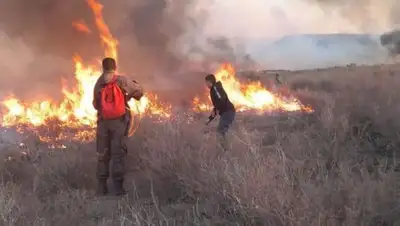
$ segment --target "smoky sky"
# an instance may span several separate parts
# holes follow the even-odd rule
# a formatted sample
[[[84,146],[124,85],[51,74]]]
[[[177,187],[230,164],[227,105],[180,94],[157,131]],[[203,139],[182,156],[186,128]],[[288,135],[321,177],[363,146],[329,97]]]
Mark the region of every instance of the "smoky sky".
[[[389,29],[393,28],[393,25],[400,23],[400,19],[398,15],[400,11],[400,3],[395,0],[383,0],[379,1],[369,0],[355,0],[351,1],[341,0],[308,0],[308,1],[319,4],[326,14],[332,14],[332,16],[341,17],[345,19],[350,24],[362,31],[369,32],[379,30],[382,32]]]
[[[79,51],[83,55],[90,53],[94,54],[98,53],[98,37],[94,35],[89,36],[82,33],[73,28],[72,23],[82,19],[93,25],[93,16],[86,2],[82,0],[71,0],[67,1],[61,0],[38,0],[34,1],[18,0],[2,0],[0,3],[0,29],[13,39],[20,39],[26,43],[30,48],[38,54],[47,54],[61,57],[70,58],[74,53]]]
[[[73,28],[72,23],[79,20],[85,20],[87,24],[91,24],[93,29],[93,17],[91,12],[85,1],[77,0],[71,0],[67,1],[59,0],[40,0],[36,1],[16,0],[4,0],[0,2],[0,37],[4,37],[0,42],[1,49],[0,55],[3,59],[0,63],[2,70],[1,76],[2,80],[0,87],[3,95],[8,94],[10,92],[20,97],[27,99],[39,99],[45,94],[57,98],[61,98],[61,78],[65,78],[67,81],[73,78],[74,67],[71,59],[75,53],[79,53],[82,57],[87,58],[101,54],[98,35],[87,35]]]
[[[193,25],[195,18],[190,17],[188,12],[195,3],[193,0],[177,0],[173,1],[159,0],[143,1],[140,4],[134,6],[117,28],[116,34],[120,37],[122,47],[120,50],[122,67],[129,71],[145,74],[154,79],[161,73],[167,76],[174,73],[181,65],[184,58],[180,49],[183,45],[182,38]]]
[[[216,64],[223,62],[237,63],[244,60],[248,64],[252,65],[252,57],[232,38],[237,34],[241,35],[245,42],[249,42],[254,34],[267,35],[283,35],[293,31],[305,33],[310,32],[339,32],[343,31],[381,32],[392,27],[397,21],[398,3],[394,0],[373,1],[369,0],[350,1],[316,0],[276,1],[277,6],[261,0],[254,0],[254,7],[249,7],[250,3],[238,1],[220,6],[219,11],[209,11],[214,0],[102,0],[104,18],[113,35],[119,42],[119,70],[145,84],[147,89],[172,89],[176,87],[197,87],[202,90],[203,75],[212,72]],[[72,82],[74,69],[72,59],[73,55],[77,53],[88,63],[96,63],[103,55],[100,38],[95,25],[92,11],[84,0],[0,0],[0,61],[1,71],[0,96],[8,91],[27,98],[38,98],[37,93],[48,93],[53,97],[61,97],[61,77]],[[88,34],[77,30],[71,25],[77,21],[84,21],[92,32]],[[298,12],[312,6],[316,18]],[[323,19],[330,19],[330,26],[325,26]],[[232,14],[224,14],[229,5]],[[210,35],[210,30],[217,31],[218,35]],[[321,10],[314,8],[315,4],[320,6]],[[286,65],[292,64],[285,60]],[[295,8],[292,3],[298,3]],[[190,71],[195,67],[195,72]],[[201,3],[203,8],[199,9]]]
[[[383,0],[379,1],[367,0],[357,0],[353,1],[337,0],[309,0],[318,4],[326,12],[335,12],[337,16],[341,17],[354,27],[356,27],[361,31],[375,33],[380,36],[380,44],[388,48],[390,54],[399,54],[400,50],[398,26],[400,22],[400,17],[398,16],[400,12],[400,2],[395,0]]]
[[[21,96],[35,98],[38,90],[44,90],[48,92],[52,90],[59,91],[62,77],[73,81],[73,71],[72,56],[77,53],[87,62],[103,57],[103,51],[100,44],[100,39],[94,21],[93,15],[85,0],[37,0],[33,1],[21,0],[1,0],[0,5],[0,34],[3,39],[0,45],[3,50],[0,55],[3,60],[0,64],[3,69],[2,79],[6,76],[13,78],[1,83],[0,87],[3,94],[9,91]],[[105,20],[114,36],[119,40],[119,70],[145,83],[154,83],[171,80],[175,83],[189,82],[193,81],[192,76],[177,73],[187,59],[187,55],[183,53],[185,48],[196,44],[190,42],[190,34],[200,30],[202,22],[205,18],[205,14],[197,15],[194,10],[196,0],[130,0],[117,1],[109,0],[104,0],[99,2],[104,5],[103,14]],[[71,24],[76,21],[84,21],[92,32],[88,34],[84,32],[77,31]],[[17,64],[18,59],[24,59]],[[167,86],[171,84],[158,84]]]

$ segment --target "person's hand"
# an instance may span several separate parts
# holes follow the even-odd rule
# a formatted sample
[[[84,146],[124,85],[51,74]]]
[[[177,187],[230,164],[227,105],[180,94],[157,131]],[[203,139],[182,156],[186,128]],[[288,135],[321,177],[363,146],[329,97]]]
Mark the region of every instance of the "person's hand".
[[[216,112],[214,111],[212,111],[210,115],[210,117],[215,117],[216,116]]]
[[[213,110],[211,113],[211,117],[214,117],[212,118],[216,117],[217,113],[217,110]]]
[[[207,118],[209,119],[205,122],[205,125],[208,125],[215,117],[211,115]]]
[[[140,101],[140,100],[144,95],[142,91],[138,91],[134,92],[132,96],[136,101]]]

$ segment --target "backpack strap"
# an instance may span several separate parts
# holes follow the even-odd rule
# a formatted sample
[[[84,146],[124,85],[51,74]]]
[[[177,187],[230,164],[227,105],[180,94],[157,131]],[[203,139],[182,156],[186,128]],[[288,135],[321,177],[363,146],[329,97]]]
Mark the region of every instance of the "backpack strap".
[[[100,84],[100,89],[105,88],[108,84],[115,83],[117,80],[118,77],[115,73],[112,78],[108,83],[106,81],[105,83],[104,77],[102,80]]]
[[[130,112],[130,107],[127,100],[126,96],[122,88],[120,87],[119,87],[123,93],[124,94],[124,98],[125,106],[128,112]],[[108,84],[112,83],[116,83],[118,78],[118,75],[116,74],[114,74],[112,79]],[[115,85],[119,86],[118,84]]]
[[[114,74],[110,82],[111,83],[115,83],[116,82],[118,77],[117,74]]]

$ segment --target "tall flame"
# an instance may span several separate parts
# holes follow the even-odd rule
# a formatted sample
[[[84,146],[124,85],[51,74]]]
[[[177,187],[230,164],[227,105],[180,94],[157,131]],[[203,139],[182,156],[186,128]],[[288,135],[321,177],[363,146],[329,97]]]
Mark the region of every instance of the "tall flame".
[[[105,49],[105,56],[107,57],[111,57],[117,60],[117,50],[118,42],[112,35],[102,16],[103,5],[98,2],[95,0],[87,0],[87,2],[89,6],[92,10],[94,14],[97,28],[98,28],[103,45]]]
[[[75,67],[75,79],[78,86],[71,88],[63,86],[62,91],[64,98],[59,104],[50,99],[31,103],[25,103],[11,95],[2,102],[7,111],[2,116],[1,126],[6,127],[11,127],[15,126],[21,131],[28,129],[34,132],[45,142],[52,142],[66,139],[71,140],[93,140],[96,117],[96,110],[92,107],[93,89],[101,71],[97,66],[85,65],[79,55],[74,55],[73,60]],[[313,111],[309,108],[305,107],[297,100],[293,98],[288,98],[272,93],[263,87],[260,82],[245,84],[240,83],[236,76],[233,66],[229,64],[223,64],[215,73],[217,79],[221,81],[230,99],[235,105],[239,111],[256,110],[261,112],[270,111]],[[161,119],[167,119],[171,116],[172,106],[159,100],[158,96],[152,93],[148,93],[139,101],[130,100],[129,104],[134,114],[156,116]],[[117,49],[118,41],[114,38],[104,20],[102,14],[103,6],[96,0],[86,0],[93,12],[103,48],[105,56],[117,59],[118,55]],[[193,99],[193,110],[200,111],[209,111],[211,107],[207,92]],[[74,27],[78,30],[87,33],[91,31],[83,21],[73,22]]]

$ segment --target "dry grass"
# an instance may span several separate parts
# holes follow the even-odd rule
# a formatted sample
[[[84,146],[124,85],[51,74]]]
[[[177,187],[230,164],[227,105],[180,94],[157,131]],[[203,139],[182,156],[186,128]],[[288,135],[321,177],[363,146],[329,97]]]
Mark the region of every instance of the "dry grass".
[[[48,152],[42,151],[31,145],[24,147],[30,157],[5,162],[1,166],[2,183],[0,191],[0,225],[211,225],[297,225],[301,226],[336,225],[400,225],[400,182],[398,158],[400,143],[400,88],[400,78],[380,72],[381,68],[353,68],[314,72],[303,72],[299,75],[287,74],[285,80],[302,100],[314,104],[316,113],[310,116],[255,117],[249,116],[239,116],[232,137],[232,151],[224,153],[216,147],[214,135],[205,133],[202,123],[188,125],[181,120],[161,124],[146,120],[132,141],[128,161],[129,170],[127,184],[130,194],[121,200],[111,197],[101,198],[94,196],[95,180],[95,150],[93,145],[71,147],[63,151]],[[2,151],[2,155],[7,156],[20,150]]]

